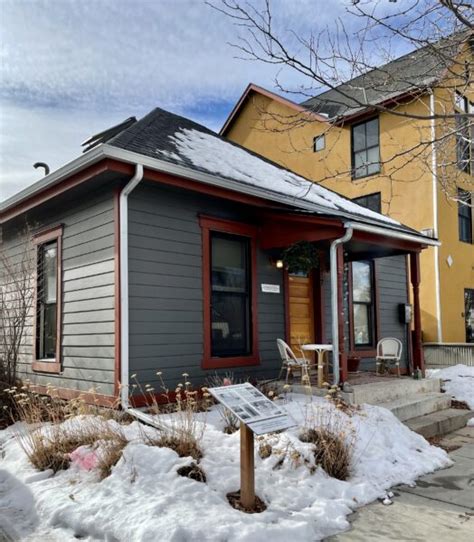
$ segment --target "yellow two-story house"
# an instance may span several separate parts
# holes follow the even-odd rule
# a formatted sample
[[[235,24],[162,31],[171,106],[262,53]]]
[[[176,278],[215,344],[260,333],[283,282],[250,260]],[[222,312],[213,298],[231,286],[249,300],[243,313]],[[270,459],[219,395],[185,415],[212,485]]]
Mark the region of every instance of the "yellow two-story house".
[[[472,44],[467,40],[456,49],[451,70],[441,63],[434,47],[422,48],[306,101],[300,105],[253,84],[249,85],[227,119],[221,131],[222,135],[314,181],[440,240],[442,246],[429,248],[421,256],[421,296],[423,341],[428,342],[474,342],[474,256],[473,231],[474,151],[472,122],[463,113],[473,113],[474,95],[472,84]]]

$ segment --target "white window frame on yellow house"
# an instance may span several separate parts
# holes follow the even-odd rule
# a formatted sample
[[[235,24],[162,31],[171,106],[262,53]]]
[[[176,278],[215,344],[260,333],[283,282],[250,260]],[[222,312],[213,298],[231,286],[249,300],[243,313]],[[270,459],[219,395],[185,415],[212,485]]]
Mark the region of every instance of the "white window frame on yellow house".
[[[456,161],[458,169],[472,175],[474,172],[474,125],[469,126],[468,118],[464,118],[462,114],[470,113],[474,113],[474,104],[465,96],[455,90],[454,97],[454,103],[456,123]]]

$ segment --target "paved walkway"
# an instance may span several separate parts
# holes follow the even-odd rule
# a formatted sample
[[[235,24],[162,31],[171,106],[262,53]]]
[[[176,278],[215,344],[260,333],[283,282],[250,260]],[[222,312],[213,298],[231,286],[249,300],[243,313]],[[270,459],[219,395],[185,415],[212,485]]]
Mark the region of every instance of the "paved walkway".
[[[395,495],[393,504],[389,507],[377,502],[363,508],[351,516],[352,529],[345,533],[332,537],[328,540],[340,542],[367,542],[400,541],[426,542],[474,542],[474,427],[467,427],[451,434],[443,439],[444,446],[462,446],[449,454],[455,462],[453,466],[418,479],[416,487],[399,486],[393,490]]]

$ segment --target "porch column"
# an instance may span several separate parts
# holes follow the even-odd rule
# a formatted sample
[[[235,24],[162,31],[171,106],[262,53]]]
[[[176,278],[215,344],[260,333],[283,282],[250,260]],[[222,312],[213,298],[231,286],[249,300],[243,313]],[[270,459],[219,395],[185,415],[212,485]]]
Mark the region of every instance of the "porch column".
[[[338,304],[338,311],[339,343],[340,375],[340,379],[342,383],[347,380],[348,374],[347,354],[345,351],[345,325],[344,302],[344,252],[343,245],[339,245],[337,251],[337,282]]]
[[[410,253],[410,275],[413,291],[413,311],[414,329],[412,345],[413,343],[413,367],[415,372],[419,368],[424,375],[425,368],[424,365],[424,359],[422,346],[421,325],[421,313],[419,297],[419,287],[421,278],[420,273],[420,252]]]

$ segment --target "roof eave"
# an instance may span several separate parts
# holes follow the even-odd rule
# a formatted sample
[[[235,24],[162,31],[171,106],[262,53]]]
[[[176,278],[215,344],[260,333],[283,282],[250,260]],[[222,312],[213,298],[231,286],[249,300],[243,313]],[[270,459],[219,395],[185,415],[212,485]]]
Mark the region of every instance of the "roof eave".
[[[245,90],[233,108],[218,134],[224,137],[230,127],[236,119],[240,110],[249,96],[251,92],[254,92],[278,102],[298,112],[309,114],[315,118],[313,119],[323,122],[327,122],[328,119],[324,116],[311,111],[307,108],[259,86],[252,83],[250,83]]]

